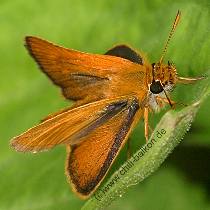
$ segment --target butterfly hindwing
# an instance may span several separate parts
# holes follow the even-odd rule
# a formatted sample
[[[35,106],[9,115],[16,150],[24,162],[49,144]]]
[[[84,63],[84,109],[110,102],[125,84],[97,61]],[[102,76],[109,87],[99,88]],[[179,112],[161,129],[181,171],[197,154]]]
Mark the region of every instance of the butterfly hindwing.
[[[109,55],[110,55],[119,57],[130,60],[130,61],[138,64],[143,65],[143,59],[138,53],[128,46],[126,45],[118,45],[114,47],[109,50],[104,54]]]
[[[128,102],[125,109],[123,109],[102,125],[93,130],[94,131],[83,137],[83,139],[80,144],[76,144],[68,148],[68,152],[66,166],[66,173],[68,177],[70,183],[74,183],[73,184],[74,191],[78,193],[82,197],[86,197],[91,195],[103,179],[105,175],[108,171],[116,156],[120,149],[125,143],[132,129],[140,118],[142,111],[139,106],[138,101],[134,96]]]

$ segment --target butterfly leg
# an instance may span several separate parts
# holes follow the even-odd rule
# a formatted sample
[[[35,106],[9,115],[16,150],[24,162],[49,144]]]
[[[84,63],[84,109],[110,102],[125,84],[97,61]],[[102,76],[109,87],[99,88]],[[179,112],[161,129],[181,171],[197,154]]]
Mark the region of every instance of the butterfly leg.
[[[169,104],[173,110],[175,108],[176,102],[172,100],[169,98],[164,98],[157,96],[156,98],[158,102],[158,103],[162,108],[164,106],[163,102]]]
[[[144,109],[144,124],[145,134],[146,142],[148,142],[149,132],[149,122],[148,121],[149,109],[150,108],[146,107]]]
[[[172,107],[172,109],[175,109],[176,105],[179,104],[177,105],[188,106],[186,104],[182,103],[176,102],[170,99],[170,103],[169,103],[168,99],[159,97],[158,95],[156,98],[158,102],[164,102],[170,104],[171,103]]]

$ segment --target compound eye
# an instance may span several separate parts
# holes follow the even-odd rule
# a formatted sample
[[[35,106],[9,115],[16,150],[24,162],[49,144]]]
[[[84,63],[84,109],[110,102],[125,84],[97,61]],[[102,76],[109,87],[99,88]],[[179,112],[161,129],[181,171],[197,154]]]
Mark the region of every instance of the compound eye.
[[[163,88],[160,82],[161,81],[153,81],[151,85],[150,86],[150,91],[154,94],[158,94],[162,92],[163,90]]]

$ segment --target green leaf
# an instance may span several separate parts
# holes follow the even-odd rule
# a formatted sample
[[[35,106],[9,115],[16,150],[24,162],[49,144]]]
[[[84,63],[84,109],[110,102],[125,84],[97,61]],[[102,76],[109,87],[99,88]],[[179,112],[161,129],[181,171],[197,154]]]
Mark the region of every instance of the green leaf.
[[[70,103],[62,98],[59,89],[53,85],[45,75],[40,72],[37,66],[27,53],[23,45],[24,36],[29,35],[38,36],[60,45],[82,51],[101,54],[116,44],[125,43],[145,53],[151,63],[157,61],[160,57],[163,45],[170,29],[173,20],[178,9],[182,11],[182,18],[168,49],[166,60],[173,61],[177,67],[177,71],[180,76],[200,76],[206,73],[210,67],[210,34],[209,25],[210,21],[209,0],[149,0],[145,1],[133,0],[128,1],[116,0],[82,0],[78,1],[68,0],[53,1],[49,0],[39,1],[33,0],[29,1],[19,0],[12,1],[0,0],[0,23],[1,27],[0,40],[0,74],[0,201],[0,209],[13,210],[58,210],[80,209],[84,202],[75,195],[66,181],[64,172],[65,148],[61,146],[45,153],[33,154],[20,154],[9,148],[9,140],[19,134],[38,123],[47,115],[70,105]],[[162,167],[153,175],[140,184],[132,188],[120,199],[119,199],[109,207],[116,210],[139,209],[173,210],[182,209],[186,210],[209,209],[208,191],[209,176],[210,133],[208,116],[210,104],[210,100],[205,100],[190,130],[182,143],[171,155],[175,160],[182,158],[178,165],[174,164],[169,159],[164,162],[166,167]],[[171,96],[173,100],[189,104],[202,95],[203,86],[197,85],[186,86],[182,85],[176,87]],[[132,151],[136,150],[144,140],[143,133],[143,122],[141,121],[132,136]],[[155,116],[150,116],[152,127],[156,126],[160,116],[154,120]],[[124,164],[123,150],[119,158],[119,165]],[[198,160],[203,171],[198,174],[196,165]],[[200,149],[200,156],[194,154],[194,148]],[[186,150],[192,152],[192,157],[185,156]],[[185,173],[187,166],[191,166],[189,173]],[[179,157],[179,150],[183,151],[183,156]],[[197,178],[191,179],[194,171]],[[186,160],[186,165],[179,164],[185,162]]]
[[[128,160],[119,168],[103,186],[99,188],[89,201],[83,206],[82,210],[102,209],[111,204],[111,202],[117,198],[122,196],[126,191],[129,187],[137,184],[142,181],[150,175],[157,170],[167,157],[180,142],[185,134],[190,128],[192,122],[201,104],[207,97],[210,93],[210,89],[206,86],[205,91],[199,101],[178,111],[172,110],[166,113],[162,118],[156,127],[152,135],[147,144],[146,144],[141,148]]]

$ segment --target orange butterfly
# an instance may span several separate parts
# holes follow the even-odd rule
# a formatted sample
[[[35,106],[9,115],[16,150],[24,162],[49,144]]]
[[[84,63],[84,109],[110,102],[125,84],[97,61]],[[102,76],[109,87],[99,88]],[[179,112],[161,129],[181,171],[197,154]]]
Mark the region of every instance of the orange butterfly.
[[[16,137],[11,141],[11,145],[15,150],[23,152],[37,152],[50,149],[60,144],[65,144],[67,148],[66,175],[74,190],[81,198],[87,198],[93,193],[102,181],[120,150],[126,142],[130,133],[143,115],[145,122],[145,136],[148,140],[148,113],[150,109],[156,111],[166,103],[169,103],[172,107],[175,102],[171,101],[168,95],[171,89],[178,83],[188,84],[203,78],[183,78],[177,76],[176,69],[174,65],[170,63],[164,65],[163,61],[169,41],[180,19],[180,12],[178,11],[177,15],[167,41],[160,61],[151,65],[145,57],[126,45],[119,45],[111,49],[104,55],[97,55],[80,52],[58,46],[36,37],[26,37],[26,46],[31,55],[35,60],[46,75],[52,80],[54,84],[60,86],[64,95],[67,99],[75,101],[74,106],[49,116],[36,126]]]

